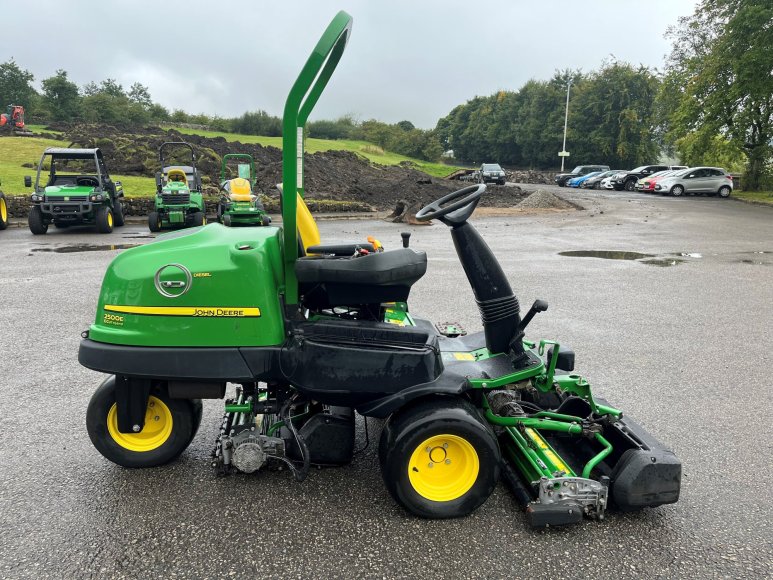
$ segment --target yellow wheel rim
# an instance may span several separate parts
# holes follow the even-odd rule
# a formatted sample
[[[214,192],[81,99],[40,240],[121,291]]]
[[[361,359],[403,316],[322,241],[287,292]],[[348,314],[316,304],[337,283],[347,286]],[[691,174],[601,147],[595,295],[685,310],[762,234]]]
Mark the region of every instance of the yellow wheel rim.
[[[107,217],[108,226],[111,227],[113,226],[113,218],[112,213],[108,212]]]
[[[425,439],[413,452],[408,463],[408,474],[411,485],[418,494],[431,501],[446,502],[454,500],[462,496],[471,489],[478,477],[480,467],[478,455],[471,443],[458,435],[442,434]]]
[[[6,202],[4,198],[0,198],[0,221],[5,222],[7,221],[7,209]]]
[[[117,444],[128,450],[136,452],[147,452],[161,447],[171,435],[173,424],[172,414],[164,402],[154,396],[150,396],[148,402],[143,430],[137,433],[122,433],[118,430],[117,405],[113,404],[108,413],[107,420],[107,427],[110,435]]]

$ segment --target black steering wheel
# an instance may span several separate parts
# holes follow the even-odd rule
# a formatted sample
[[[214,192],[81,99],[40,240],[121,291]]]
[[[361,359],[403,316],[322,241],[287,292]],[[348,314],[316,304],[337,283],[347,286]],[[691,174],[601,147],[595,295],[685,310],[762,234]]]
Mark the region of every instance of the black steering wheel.
[[[76,185],[84,186],[99,187],[99,182],[97,178],[90,176],[78,176],[76,179]]]
[[[438,219],[449,226],[457,226],[465,223],[475,209],[486,189],[486,184],[469,186],[451,193],[431,203],[420,210],[415,216],[417,221],[421,222]]]

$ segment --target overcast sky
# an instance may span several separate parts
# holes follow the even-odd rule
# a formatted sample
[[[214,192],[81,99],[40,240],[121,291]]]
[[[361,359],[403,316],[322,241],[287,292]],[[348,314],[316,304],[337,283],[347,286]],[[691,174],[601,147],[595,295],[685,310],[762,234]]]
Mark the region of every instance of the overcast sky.
[[[340,8],[354,16],[353,36],[334,76],[311,118],[332,118],[349,113],[363,120],[371,118],[392,122],[408,119],[419,127],[430,128],[454,107],[477,95],[488,95],[499,89],[517,90],[527,79],[549,79],[556,69],[577,68],[590,72],[611,54],[623,61],[661,68],[670,44],[662,37],[667,27],[694,10],[695,0],[295,0],[273,1],[132,0],[86,1],[36,0],[33,11],[24,9],[20,25],[4,25],[0,40],[0,62],[13,56],[19,65],[34,73],[38,82],[63,67],[78,85],[113,77],[127,87],[137,80],[149,87],[153,99],[171,109],[181,108],[189,112],[236,116],[247,110],[263,109],[279,117],[290,86],[327,23]]]

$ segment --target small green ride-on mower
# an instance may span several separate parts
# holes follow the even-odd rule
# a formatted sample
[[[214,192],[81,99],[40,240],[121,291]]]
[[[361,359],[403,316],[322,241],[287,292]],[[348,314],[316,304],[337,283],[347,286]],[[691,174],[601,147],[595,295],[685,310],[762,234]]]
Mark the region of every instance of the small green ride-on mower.
[[[222,195],[218,205],[217,213],[218,221],[226,226],[245,225],[268,225],[270,221],[262,203],[254,190],[256,182],[255,163],[251,155],[245,154],[229,154],[223,156],[221,168],[220,188]],[[227,173],[229,169],[228,162],[235,160],[244,160],[248,163],[237,163],[237,176],[227,180]]]
[[[235,398],[228,399],[211,462],[218,473],[254,472],[271,465],[287,465],[299,481],[307,476],[311,465],[340,465],[352,461],[356,413],[385,420],[378,451],[384,482],[392,497],[413,514],[430,518],[462,517],[484,504],[501,476],[510,484],[534,527],[579,522],[584,515],[601,519],[609,506],[628,511],[678,501],[682,466],[675,455],[615,407],[593,394],[586,378],[574,371],[574,352],[553,340],[528,341],[524,333],[533,317],[548,306],[539,299],[522,318],[518,301],[491,249],[468,220],[486,190],[485,184],[470,186],[439,199],[417,212],[417,221],[437,220],[446,224],[480,310],[484,331],[467,335],[456,325],[436,326],[408,311],[407,301],[412,286],[427,272],[427,254],[409,246],[409,234],[404,234],[402,248],[384,251],[378,241],[317,244],[319,232],[303,201],[302,129],[344,51],[352,21],[343,11],[332,20],[292,88],[284,108],[282,224],[240,229],[213,224],[132,249],[115,258],[104,278],[95,323],[83,335],[78,358],[84,366],[110,375],[97,389],[87,408],[87,429],[94,446],[109,460],[127,467],[153,467],[175,459],[189,444],[201,422],[201,398],[223,398],[228,382],[237,384]]]
[[[159,148],[159,158],[161,163],[162,171],[156,174],[156,184],[157,190],[154,210],[148,214],[148,226],[151,232],[158,232],[164,229],[192,227],[206,224],[205,209],[202,192],[201,178],[195,166],[195,154],[192,146],[184,142],[165,142]],[[190,152],[190,165],[167,165],[164,153],[171,148],[187,148]]]
[[[49,148],[44,151],[38,166],[28,221],[30,231],[36,235],[45,234],[51,224],[60,229],[74,225],[95,224],[99,233],[112,233],[114,226],[124,226],[124,218],[121,200],[124,195],[121,182],[113,182],[110,178],[100,149]],[[32,187],[31,176],[24,176],[25,187]],[[49,164],[48,175],[45,175],[45,164]]]

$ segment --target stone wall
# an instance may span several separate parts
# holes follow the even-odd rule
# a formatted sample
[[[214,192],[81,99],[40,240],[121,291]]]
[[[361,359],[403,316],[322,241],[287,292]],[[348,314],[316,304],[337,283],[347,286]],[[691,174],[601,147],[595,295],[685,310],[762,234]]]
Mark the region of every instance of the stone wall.
[[[315,213],[354,212],[369,212],[374,211],[373,207],[363,202],[353,201],[344,201],[321,199],[306,199],[307,204],[310,210]],[[154,197],[125,197],[123,203],[125,216],[146,216],[154,209]],[[6,195],[8,213],[10,218],[27,218],[31,204],[29,195]],[[208,216],[216,215],[216,208],[219,196],[205,196],[205,203]],[[279,213],[279,204],[277,199],[264,196],[263,203],[269,213]]]

